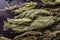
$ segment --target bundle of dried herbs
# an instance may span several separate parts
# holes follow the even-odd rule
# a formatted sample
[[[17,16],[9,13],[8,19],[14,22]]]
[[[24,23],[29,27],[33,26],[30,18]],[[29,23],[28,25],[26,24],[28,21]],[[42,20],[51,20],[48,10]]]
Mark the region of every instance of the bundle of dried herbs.
[[[39,6],[37,1],[32,2],[34,1],[31,0],[27,0],[29,1],[23,4],[21,5],[23,6],[20,6],[17,8],[16,9],[17,5],[15,8],[11,7],[7,7],[9,8],[5,10],[7,10],[12,9],[9,11],[13,12],[14,16],[14,19],[11,19],[7,18],[7,21],[4,22],[4,31],[8,30],[12,30],[11,31],[12,34],[14,31],[14,35],[16,32],[16,36],[14,36],[13,40],[60,40],[60,0],[40,0],[40,1],[42,4],[42,6]],[[18,34],[17,35],[17,33],[18,33]],[[7,38],[8,38],[8,37],[7,36]]]

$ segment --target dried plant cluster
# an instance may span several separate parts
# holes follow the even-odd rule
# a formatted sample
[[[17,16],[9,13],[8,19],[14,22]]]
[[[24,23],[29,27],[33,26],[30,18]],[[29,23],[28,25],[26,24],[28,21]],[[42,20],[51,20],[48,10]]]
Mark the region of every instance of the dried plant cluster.
[[[7,38],[3,39],[3,37],[1,38],[0,39],[5,40],[5,39],[8,40],[60,40],[60,0],[38,0],[42,2],[40,3],[43,5],[38,5],[40,4],[36,1],[34,2],[30,0],[27,0],[29,1],[21,5],[17,5],[16,7],[16,4],[13,8],[13,6],[11,7],[7,7],[7,9],[2,9],[4,10],[8,10],[12,12],[13,12],[14,16],[14,19],[11,19],[7,18],[7,22],[4,22],[4,31],[9,30],[11,30],[11,34],[12,33],[16,34],[16,37],[15,35],[13,39],[9,39]]]

